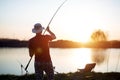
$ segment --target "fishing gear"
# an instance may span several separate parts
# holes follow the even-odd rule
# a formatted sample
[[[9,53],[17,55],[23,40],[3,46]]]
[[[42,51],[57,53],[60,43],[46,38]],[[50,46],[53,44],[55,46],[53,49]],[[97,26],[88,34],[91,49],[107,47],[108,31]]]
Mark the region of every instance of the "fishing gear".
[[[26,71],[31,61],[33,56],[32,56],[29,61],[25,68]]]
[[[28,74],[28,70],[25,69],[25,68],[20,61],[17,60],[17,61],[20,65],[21,67],[21,75],[23,75],[23,68],[26,72],[26,74]]]
[[[51,23],[53,19],[59,10],[67,0],[65,0],[58,8],[52,17],[47,26],[48,28]],[[47,27],[43,33],[43,35],[44,35],[47,29]]]
[[[55,67],[54,65],[53,69],[56,74],[59,74],[59,72],[55,71]]]
[[[47,27],[43,33],[43,35],[44,35],[47,29],[51,23],[53,19],[57,13],[63,5],[67,0],[65,0],[58,8],[53,15],[48,24]],[[29,61],[25,68],[26,71],[31,61],[33,56],[32,56]]]

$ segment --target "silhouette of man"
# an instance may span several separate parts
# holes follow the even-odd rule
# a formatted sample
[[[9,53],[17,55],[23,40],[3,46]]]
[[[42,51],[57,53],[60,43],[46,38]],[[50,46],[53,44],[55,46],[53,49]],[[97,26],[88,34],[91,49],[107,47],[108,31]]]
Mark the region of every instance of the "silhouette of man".
[[[34,64],[35,72],[36,80],[43,80],[44,74],[44,70],[47,75],[48,79],[49,80],[53,80],[54,76],[54,71],[51,58],[50,56],[49,47],[49,41],[50,41],[56,38],[55,34],[49,29],[49,25],[46,30],[49,34],[50,35],[42,35],[42,33],[43,29],[44,29],[40,23],[36,23],[34,26],[34,28],[32,30],[33,33],[36,33],[36,36],[35,36],[29,40],[29,46],[28,44],[29,50],[29,54],[31,58],[34,54],[35,56],[35,60]]]

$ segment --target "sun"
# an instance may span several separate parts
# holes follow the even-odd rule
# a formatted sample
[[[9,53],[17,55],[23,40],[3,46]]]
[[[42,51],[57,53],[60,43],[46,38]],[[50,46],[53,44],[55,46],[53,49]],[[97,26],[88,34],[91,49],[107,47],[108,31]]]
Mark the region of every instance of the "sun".
[[[84,43],[90,42],[89,41],[89,36],[85,36],[83,37],[77,40],[79,40],[79,42]]]
[[[80,21],[78,20],[77,19],[74,23],[74,21],[69,21],[69,20],[67,21],[71,23],[67,23],[65,20],[65,23],[62,23],[58,25],[61,27],[55,28],[55,30],[59,39],[61,37],[64,39],[75,41],[85,43],[89,41],[90,39],[90,37],[94,27],[85,26],[85,25],[81,23],[82,24],[77,24],[80,22],[76,22],[76,21]]]
[[[90,32],[88,31],[83,31],[81,30],[79,31],[75,33],[75,32],[72,34],[70,34],[72,39],[73,40],[78,42],[85,43],[89,42],[90,38]]]

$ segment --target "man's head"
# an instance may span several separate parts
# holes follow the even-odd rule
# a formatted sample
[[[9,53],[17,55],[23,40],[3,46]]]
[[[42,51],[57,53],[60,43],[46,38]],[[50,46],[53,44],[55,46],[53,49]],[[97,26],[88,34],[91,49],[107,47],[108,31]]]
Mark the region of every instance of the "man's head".
[[[43,26],[39,23],[36,23],[34,26],[34,28],[32,30],[33,33],[41,33],[43,31],[44,27],[41,27]]]

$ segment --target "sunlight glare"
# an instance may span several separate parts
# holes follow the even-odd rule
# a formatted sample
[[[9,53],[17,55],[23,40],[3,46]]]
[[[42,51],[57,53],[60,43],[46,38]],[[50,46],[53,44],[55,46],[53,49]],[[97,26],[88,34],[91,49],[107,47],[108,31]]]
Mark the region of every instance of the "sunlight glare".
[[[58,38],[61,37],[65,39],[70,40],[81,42],[85,42],[84,43],[89,41],[90,39],[90,37],[93,31],[97,29],[103,29],[103,26],[105,26],[104,23],[104,18],[101,13],[101,15],[99,15],[99,10],[98,10],[92,6],[91,7],[86,5],[87,6],[82,6],[85,8],[83,8],[80,6],[74,6],[75,9],[72,11],[75,13],[71,13],[71,8],[66,8],[63,13],[62,11],[61,14],[57,14],[60,15],[56,17],[56,22],[54,19],[54,24],[55,22],[56,26],[60,25],[59,26],[55,31],[57,31],[57,34]],[[62,36],[59,36],[58,32],[62,34],[59,34]],[[59,22],[59,23],[57,22],[58,20]]]
[[[75,67],[76,65],[77,67],[78,68],[84,68],[86,64],[91,62],[90,53],[91,53],[89,49],[83,48],[79,48],[75,50],[71,56],[71,61]],[[86,50],[87,50],[87,51],[86,52]],[[85,52],[87,53],[84,53]]]

